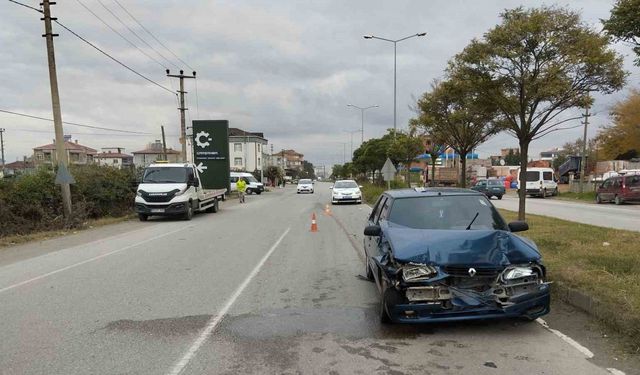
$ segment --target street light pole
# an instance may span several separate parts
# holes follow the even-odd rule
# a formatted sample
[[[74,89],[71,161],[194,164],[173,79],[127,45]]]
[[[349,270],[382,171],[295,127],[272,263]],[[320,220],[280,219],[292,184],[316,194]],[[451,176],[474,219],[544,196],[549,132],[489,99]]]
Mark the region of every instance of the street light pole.
[[[361,143],[364,143],[364,111],[368,109],[380,107],[378,105],[374,105],[366,107],[360,107],[352,104],[348,104],[347,107],[352,107],[360,110],[361,112]]]
[[[426,35],[426,31],[422,33],[419,33],[395,40],[379,37],[372,35],[364,35],[363,37],[366,39],[376,39],[392,43],[394,44],[394,135],[397,130],[397,43],[414,37],[421,37]]]

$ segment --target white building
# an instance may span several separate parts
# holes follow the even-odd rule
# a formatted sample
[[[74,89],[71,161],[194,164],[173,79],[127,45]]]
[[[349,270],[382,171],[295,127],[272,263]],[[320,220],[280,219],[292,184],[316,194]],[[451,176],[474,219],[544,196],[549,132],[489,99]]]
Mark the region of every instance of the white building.
[[[250,172],[262,170],[265,164],[264,155],[267,151],[266,148],[268,141],[264,138],[264,134],[260,132],[250,132],[235,128],[229,128],[229,153],[230,169],[233,171],[245,171]]]
[[[133,167],[133,156],[124,153],[124,148],[102,148],[102,152],[94,155],[94,160],[98,165],[102,165],[109,166],[120,169]]]

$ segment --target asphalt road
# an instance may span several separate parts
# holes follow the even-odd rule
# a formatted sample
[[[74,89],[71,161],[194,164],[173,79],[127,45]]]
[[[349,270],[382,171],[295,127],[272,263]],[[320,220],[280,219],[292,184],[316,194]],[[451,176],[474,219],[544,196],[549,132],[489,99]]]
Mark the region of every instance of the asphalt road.
[[[535,322],[505,321],[426,326],[405,325],[381,326],[376,317],[378,298],[374,285],[357,276],[362,273],[361,233],[369,208],[365,205],[331,206],[332,215],[323,212],[329,199],[328,185],[318,184],[314,195],[296,195],[292,187],[247,198],[247,205],[226,202],[218,214],[197,214],[192,221],[155,220],[95,229],[75,236],[0,251],[0,374],[429,374],[609,374],[588,359],[590,352]],[[319,232],[310,232],[311,214],[316,212]]]
[[[626,204],[617,206],[609,203],[602,204],[576,203],[562,200],[535,198],[527,197],[526,206],[526,213],[555,217],[561,219],[599,226],[636,231],[640,231],[640,204]],[[505,195],[502,200],[492,199],[492,201],[496,207],[514,211],[518,211],[518,198],[515,196]]]

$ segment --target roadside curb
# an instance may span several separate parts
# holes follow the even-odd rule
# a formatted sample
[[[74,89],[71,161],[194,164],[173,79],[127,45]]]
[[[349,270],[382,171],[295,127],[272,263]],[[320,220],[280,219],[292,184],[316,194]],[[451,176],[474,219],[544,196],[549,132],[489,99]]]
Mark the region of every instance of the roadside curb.
[[[639,322],[632,319],[627,319],[611,310],[611,306],[583,292],[565,285],[561,282],[554,282],[552,290],[553,295],[571,306],[580,310],[597,319],[610,328],[622,334],[627,336],[633,341],[635,345],[640,345],[640,338],[637,336],[640,330]]]

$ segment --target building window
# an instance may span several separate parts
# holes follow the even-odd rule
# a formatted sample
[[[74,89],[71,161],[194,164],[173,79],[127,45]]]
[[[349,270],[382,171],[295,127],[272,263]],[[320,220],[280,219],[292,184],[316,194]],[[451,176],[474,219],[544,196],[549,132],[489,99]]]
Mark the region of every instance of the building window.
[[[234,166],[242,166],[242,158],[238,157],[234,158]]]
[[[44,160],[49,161],[53,160],[52,159],[52,154],[50,153],[44,153]]]
[[[118,164],[118,159],[113,158],[115,159],[113,159],[113,164]]]
[[[37,153],[36,156],[37,160],[44,160],[44,154],[42,153]]]
[[[234,143],[234,151],[237,152],[242,152],[242,144],[240,143]]]
[[[258,165],[261,166],[262,164],[261,163],[261,159],[262,158],[258,157]]]
[[[261,150],[261,145],[259,144],[258,143],[257,148],[258,152],[262,151]]]

